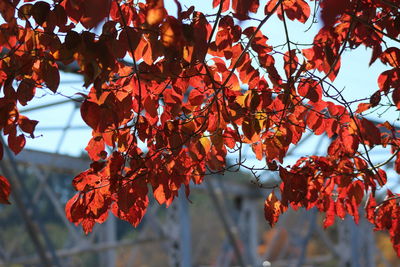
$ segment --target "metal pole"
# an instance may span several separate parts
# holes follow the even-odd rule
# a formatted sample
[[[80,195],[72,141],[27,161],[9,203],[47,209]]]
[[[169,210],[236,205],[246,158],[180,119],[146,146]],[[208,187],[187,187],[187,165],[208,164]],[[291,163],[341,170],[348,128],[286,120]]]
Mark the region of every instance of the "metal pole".
[[[359,225],[358,227],[355,223],[352,218],[348,216],[346,219],[347,221],[347,225],[349,228],[350,235],[351,249],[351,257],[350,261],[352,267],[360,267],[360,259],[361,261],[360,254],[360,239],[362,238],[360,235],[360,231],[359,227],[362,227]]]
[[[231,228],[225,214],[224,210],[220,204],[213,187],[210,182],[206,180],[206,181],[203,182],[205,183],[211,199],[214,203],[214,207],[216,211],[217,215],[220,219],[222,223],[229,240],[232,245],[239,264],[241,267],[245,267],[246,265],[244,260],[240,249],[235,235],[234,233],[234,229],[231,229]]]
[[[24,220],[28,219],[30,227],[33,226],[33,228],[28,230],[28,232],[33,230],[35,232],[34,236],[30,234],[33,242],[38,249],[38,253],[45,253],[45,249],[40,242],[36,233],[37,230],[42,234],[45,242],[49,250],[52,257],[52,263],[56,266],[61,266],[51,241],[46,232],[42,224],[38,222],[35,228],[34,217],[26,211],[28,211],[27,206],[28,206],[32,213],[37,215],[38,213],[34,205],[29,205],[29,202],[24,203],[22,196],[29,197],[28,192],[23,183],[21,183],[22,180],[13,155],[6,145],[2,136],[0,136],[0,139],[2,143],[8,159],[13,170],[9,170],[5,165],[4,161],[1,161],[1,167],[5,174],[9,177],[15,192],[14,196],[16,201],[21,202],[17,205],[22,213],[22,215]],[[43,254],[43,259],[41,260],[45,260],[47,264],[50,264],[45,254]],[[47,266],[52,266],[50,265],[44,265]]]
[[[116,218],[113,216],[109,216],[105,224],[105,239],[106,243],[115,243],[116,241]],[[109,248],[104,255],[105,255],[105,259],[104,266],[111,267],[115,267],[116,265],[116,249],[114,248]]]
[[[178,210],[179,214],[180,236],[180,248],[181,266],[186,267],[191,267],[192,265],[191,253],[192,249],[191,238],[191,233],[190,220],[188,202],[185,198],[185,190],[184,186],[182,186],[179,193],[178,204],[179,205]]]
[[[37,232],[37,228],[35,224],[32,219],[31,215],[21,198],[20,188],[17,180],[12,173],[7,167],[4,161],[0,161],[0,165],[3,172],[5,176],[9,179],[12,189],[12,196],[21,215],[25,223],[26,228],[31,239],[34,245],[35,249],[39,256],[41,262],[43,266],[50,267],[52,266],[50,260],[46,257],[46,253],[44,248],[40,240]]]
[[[303,266],[304,263],[306,259],[306,252],[308,244],[316,227],[317,209],[315,208],[311,210],[311,215],[309,219],[309,227],[307,232],[301,243],[301,249],[300,256],[299,258],[296,266],[300,267]]]

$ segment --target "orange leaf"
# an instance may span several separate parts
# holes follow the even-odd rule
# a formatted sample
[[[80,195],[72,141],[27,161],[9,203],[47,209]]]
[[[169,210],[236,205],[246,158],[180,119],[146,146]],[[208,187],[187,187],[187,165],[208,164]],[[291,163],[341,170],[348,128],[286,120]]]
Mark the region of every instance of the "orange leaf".
[[[259,143],[253,143],[252,146],[253,152],[255,153],[256,157],[258,160],[262,160],[263,156],[263,151],[262,147],[263,147],[261,142],[257,142]]]
[[[164,19],[166,17],[167,13],[164,7],[164,1],[162,0],[150,0],[148,6],[149,4],[149,8],[147,11],[146,18],[146,22],[151,26],[160,24]]]
[[[371,109],[371,104],[369,103],[360,103],[358,106],[358,107],[356,111],[357,113],[361,113],[369,109],[370,107]]]
[[[380,57],[382,62],[385,64],[388,64],[395,68],[400,66],[400,49],[396,47],[390,47],[383,52]]]
[[[103,138],[99,137],[93,137],[89,142],[85,149],[88,153],[89,156],[93,161],[97,161],[103,158],[102,152],[104,152],[105,147],[105,143]]]
[[[274,191],[272,191],[267,198],[264,203],[264,214],[265,218],[269,223],[272,228],[275,225],[278,220],[280,215],[283,210],[283,207],[280,200],[279,201],[275,195]]]

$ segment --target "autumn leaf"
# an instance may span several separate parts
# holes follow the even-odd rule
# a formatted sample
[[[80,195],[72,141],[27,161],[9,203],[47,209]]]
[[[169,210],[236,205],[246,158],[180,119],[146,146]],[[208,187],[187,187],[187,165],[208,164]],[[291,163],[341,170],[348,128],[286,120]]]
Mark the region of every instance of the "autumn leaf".
[[[21,151],[25,145],[26,141],[25,136],[22,134],[17,136],[12,134],[11,133],[8,137],[8,145],[9,147],[14,153],[16,155],[21,152]]]
[[[392,98],[395,105],[396,105],[397,109],[400,109],[400,88],[396,88],[393,92],[392,94]]]
[[[85,149],[87,151],[89,156],[93,161],[97,161],[101,159],[105,159],[102,157],[104,156],[105,144],[104,139],[100,136],[96,136],[98,137],[93,137],[89,142]]]
[[[0,4],[0,13],[6,22],[11,22],[14,17],[15,11],[15,9],[11,2],[5,1],[1,1]]]
[[[164,7],[164,1],[162,0],[151,0],[150,2],[149,0],[148,8],[146,16],[146,22],[151,26],[160,24],[164,19],[166,17],[167,13]]]
[[[231,0],[213,0],[212,6],[214,7],[212,8],[218,8],[222,3],[222,7],[221,12],[225,12],[229,10]]]
[[[23,106],[27,105],[28,102],[33,99],[34,95],[35,95],[36,87],[34,80],[30,79],[23,79],[20,83],[17,90],[17,96],[18,100]]]
[[[38,121],[34,120],[31,120],[24,116],[20,115],[19,117],[18,124],[22,131],[31,135],[32,138],[33,134],[33,133],[37,124],[38,124]]]
[[[41,1],[37,2],[32,6],[32,7],[30,12],[35,20],[37,24],[42,25],[45,23],[48,16],[50,12],[50,6],[47,2]]]
[[[373,106],[369,103],[360,103],[358,106],[357,110],[356,111],[357,113],[361,113],[371,108]]]
[[[308,80],[304,79],[302,79],[299,83],[298,87],[298,91],[300,95],[304,97],[309,99],[315,103],[321,100],[322,96],[322,89],[320,85],[317,81],[309,79]]]
[[[371,107],[375,107],[380,103],[381,99],[381,95],[380,91],[376,91],[370,98],[370,103]]]
[[[192,89],[192,90],[189,95],[189,100],[190,104],[194,106],[198,106],[202,104],[204,100],[204,95],[196,89]]]
[[[40,68],[42,77],[48,88],[54,93],[57,91],[60,81],[60,75],[58,69],[58,67],[56,63],[52,63],[49,61],[43,60],[45,61],[41,61]]]
[[[399,49],[396,47],[391,47],[387,49],[379,56],[382,62],[382,63],[391,65],[392,67],[397,68],[399,67],[398,63],[400,60],[400,49]]]
[[[335,21],[339,15],[343,14],[346,9],[349,5],[349,1],[347,0],[322,0],[321,3],[322,10],[321,15],[322,21],[323,21],[325,25],[331,25],[335,23]]]
[[[11,191],[11,187],[9,182],[5,177],[1,176],[0,177],[0,203],[3,204],[11,204],[9,201],[9,196]]]
[[[380,131],[375,125],[375,124],[368,120],[364,118],[361,121],[360,129],[362,136],[367,142],[368,145],[372,146],[381,144],[381,135]]]
[[[265,218],[269,223],[272,228],[276,223],[277,222],[280,215],[284,210],[284,209],[281,202],[276,198],[275,194],[273,190],[268,196],[264,203],[264,214]]]

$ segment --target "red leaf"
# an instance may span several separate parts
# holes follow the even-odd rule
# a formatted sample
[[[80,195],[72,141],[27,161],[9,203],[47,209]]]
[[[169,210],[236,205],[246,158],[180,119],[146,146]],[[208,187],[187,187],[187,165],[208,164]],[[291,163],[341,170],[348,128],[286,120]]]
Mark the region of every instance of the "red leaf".
[[[34,4],[31,10],[32,15],[38,25],[43,25],[46,21],[50,12],[50,6],[47,2],[39,1]]]
[[[319,135],[323,133],[327,130],[329,131],[329,129],[325,124],[326,119],[323,118],[323,116],[316,112],[312,111],[311,110],[308,114],[307,119],[307,126],[311,129],[313,130],[316,135]]]
[[[329,204],[328,208],[326,212],[326,216],[323,223],[324,228],[326,228],[334,224],[335,220],[335,214],[336,216],[335,209],[335,203],[329,196],[328,198]]]
[[[0,175],[0,203],[3,204],[11,204],[8,199],[11,191],[11,187],[9,181],[4,177]]]
[[[115,121],[116,117],[114,110],[110,109],[105,105],[99,105],[91,101],[85,100],[81,106],[81,114],[82,118],[88,126],[89,126],[94,130],[100,132],[104,132],[108,126],[112,125]]]
[[[88,126],[92,127],[91,128],[96,130],[98,126],[100,118],[98,116],[100,112],[100,108],[97,104],[90,101],[85,100],[82,104],[81,107],[81,114],[82,118]]]
[[[349,154],[352,155],[357,151],[359,144],[358,138],[357,138],[351,134],[349,132],[347,128],[342,128],[339,134],[340,134],[340,139],[343,145],[344,151]]]
[[[250,140],[252,140],[253,135],[255,134],[254,129],[252,126],[252,120],[249,118],[245,118],[242,124],[242,129],[245,136],[246,137]]]
[[[96,137],[93,137],[89,142],[85,149],[88,153],[89,157],[94,161],[97,161],[101,159],[104,159],[104,155],[101,153],[104,152],[105,147],[105,143],[103,138],[100,136]]]
[[[164,1],[162,0],[149,0],[148,3],[148,8],[146,16],[146,22],[150,25],[157,25],[161,23],[167,15],[167,13],[164,7]]]
[[[66,36],[65,38],[65,42],[64,43],[67,49],[74,50],[75,50],[78,48],[82,41],[81,35],[75,31],[69,31]]]
[[[368,120],[364,118],[361,120],[360,131],[361,133],[363,138],[369,146],[372,146],[381,144],[381,135],[379,130],[375,125],[375,124]]]
[[[400,57],[400,49],[396,47],[391,47],[387,49],[386,49],[380,56],[381,61],[385,64],[388,64],[395,68],[398,67],[399,67]]]
[[[227,128],[223,134],[224,140],[225,145],[231,149],[233,149],[234,148],[236,143],[240,141],[240,138],[236,132],[229,128]]]
[[[87,29],[92,28],[96,26],[108,16],[110,9],[110,2],[112,1],[106,0],[83,0],[82,3],[83,7],[80,8],[83,10],[82,18],[81,16],[80,20],[81,24]]]
[[[153,188],[153,195],[157,202],[161,205],[165,203],[168,207],[174,198],[174,196],[169,188],[165,185],[161,183],[158,186],[154,187]]]
[[[24,106],[26,105],[28,101],[32,100],[35,94],[35,82],[31,79],[23,79],[19,85],[17,91],[17,97],[19,102]]]
[[[43,79],[47,86],[51,91],[55,93],[57,91],[60,81],[60,75],[58,69],[58,67],[56,63],[52,63],[48,61],[42,61],[40,65],[41,73]]]
[[[213,4],[212,2],[213,8],[219,8],[219,7],[221,3],[221,1],[223,1],[222,4],[222,8],[221,12],[225,12],[229,9],[230,3],[231,0],[213,0]]]
[[[378,182],[378,183],[381,187],[385,185],[387,181],[387,176],[385,171],[379,168],[377,171],[376,178]]]
[[[65,211],[67,219],[71,222],[75,223],[79,223],[84,215],[84,210],[81,208],[76,208],[80,203],[80,195],[81,194],[77,193],[72,198],[68,200],[65,207]]]
[[[153,118],[157,117],[158,115],[158,108],[159,104],[158,103],[158,99],[150,95],[148,95],[145,100],[144,102],[144,106],[148,114]]]
[[[339,126],[337,120],[330,118],[332,119],[325,119],[325,125],[326,129],[325,130],[329,138],[332,138],[334,134],[336,134],[338,130]]]
[[[365,208],[366,213],[366,217],[368,220],[370,222],[374,224],[375,222],[375,209],[377,206],[377,204],[375,198],[372,193],[368,196],[368,199]]]
[[[370,107],[371,109],[371,104],[369,103],[360,103],[358,106],[358,107],[356,111],[357,113],[361,113],[369,109]]]
[[[284,1],[284,9],[289,19],[293,20],[296,19],[300,21],[301,23],[305,23],[309,17],[310,15],[310,8],[308,4],[308,3],[303,0],[295,0],[293,5],[293,1]]]
[[[346,214],[345,208],[343,203],[343,199],[339,198],[338,198],[335,203],[335,208],[336,214],[339,218],[344,219],[344,218]]]
[[[306,22],[310,15],[310,8],[308,4],[308,3],[303,0],[293,0],[289,1],[284,1],[282,2],[284,11],[286,16],[291,20],[295,20],[296,19],[301,22],[304,23]],[[277,4],[279,0],[270,0],[266,6],[265,7],[264,11],[265,15],[266,15],[270,14],[273,9]],[[282,10],[279,6],[277,9],[278,16],[282,21],[283,17],[282,14]]]
[[[253,143],[252,146],[253,152],[255,153],[256,157],[258,160],[262,160],[263,156],[262,143],[260,142],[256,143]]]
[[[16,136],[12,134],[11,133],[8,137],[8,145],[10,149],[15,153],[13,154],[18,154],[23,148],[24,147],[26,142],[25,137],[23,134]]]
[[[399,68],[396,68],[382,72],[378,78],[378,85],[381,91],[383,91],[387,95],[391,87],[392,88],[399,88],[400,86],[400,70]]]
[[[376,106],[380,103],[381,99],[381,93],[380,91],[376,91],[370,98],[370,101],[371,107],[375,107]]]
[[[321,15],[322,20],[325,25],[331,25],[335,23],[336,19],[339,15],[343,14],[346,8],[349,4],[349,0],[325,0],[321,1],[322,10]]]
[[[284,210],[280,200],[277,199],[275,195],[274,191],[272,191],[267,198],[264,203],[264,214],[265,218],[269,223],[272,228],[275,225],[278,220],[280,215]]]
[[[392,98],[394,103],[399,111],[400,109],[400,88],[396,88],[393,92],[392,94]]]
[[[112,205],[112,210],[113,214],[121,219],[128,221],[131,224],[136,227],[139,224],[146,212],[149,201],[147,195],[148,191],[146,182],[138,177],[131,182],[127,183],[120,188],[117,193],[117,202]]]
[[[20,115],[19,118],[18,122],[19,126],[21,129],[23,131],[30,134],[32,137],[36,126],[38,123],[39,122],[35,120],[31,120],[24,116]]]
[[[15,9],[13,5],[10,1],[6,1],[2,0],[4,1],[0,1],[0,12],[2,16],[6,22],[11,22],[14,17],[15,11]]]
[[[310,79],[303,79],[299,82],[298,89],[299,95],[300,95],[309,99],[313,102],[315,103],[321,100],[322,98],[322,88],[318,82],[314,80]]]
[[[86,191],[91,190],[95,187],[99,185],[101,182],[101,178],[98,173],[93,173],[91,169],[89,169],[79,174],[75,177],[74,178],[72,184],[77,191]]]
[[[3,158],[4,150],[2,142],[0,142],[0,160],[4,159]]]
[[[257,0],[232,0],[232,9],[233,9],[235,13],[234,14],[235,17],[241,20],[244,20],[248,18],[248,12],[256,13],[258,9],[259,5],[259,1]],[[226,0],[224,1],[228,2],[231,0]]]
[[[91,232],[92,232],[93,228],[95,224],[95,220],[91,218],[87,218],[89,219],[84,219],[82,222],[82,228],[84,232],[86,235]]]
[[[145,198],[137,198],[135,199],[133,204],[127,212],[125,212],[121,209],[118,207],[117,203],[113,203],[111,209],[114,215],[121,219],[126,221],[128,222],[135,227],[140,223],[144,216],[146,212],[149,201],[147,196],[143,197]]]
[[[204,100],[204,94],[202,94],[199,90],[194,88],[195,89],[192,89],[189,95],[189,101],[192,106],[198,106],[202,104]]]

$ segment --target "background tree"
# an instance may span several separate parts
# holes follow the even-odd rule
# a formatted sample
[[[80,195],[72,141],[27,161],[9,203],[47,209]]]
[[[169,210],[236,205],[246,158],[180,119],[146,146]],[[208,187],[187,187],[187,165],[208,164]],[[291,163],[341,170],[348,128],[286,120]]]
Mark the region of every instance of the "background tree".
[[[24,147],[27,137],[33,137],[37,122],[19,114],[18,105],[27,105],[38,89],[48,89],[55,93],[60,82],[59,67],[76,62],[84,78],[84,86],[90,88],[81,105],[81,117],[94,131],[86,149],[93,162],[89,169],[73,178],[73,186],[79,192],[66,204],[66,214],[69,220],[82,226],[87,234],[94,225],[106,221],[109,212],[135,226],[139,224],[147,209],[149,189],[160,204],[170,205],[184,184],[188,196],[190,182],[200,183],[207,174],[248,169],[253,173],[255,184],[263,186],[257,172],[264,170],[279,173],[281,179],[265,202],[265,217],[272,226],[288,208],[315,208],[326,213],[325,228],[349,213],[357,223],[363,197],[368,199],[365,208],[367,218],[379,230],[389,230],[395,249],[400,253],[398,195],[388,191],[385,200],[377,201],[375,197],[376,190],[384,186],[388,181],[383,166],[395,159],[395,171],[400,172],[398,131],[393,123],[375,124],[363,116],[363,112],[386,106],[400,108],[400,51],[397,47],[400,31],[399,0],[345,0],[335,1],[273,0],[261,3],[257,0],[214,0],[209,14],[203,14],[194,7],[184,8],[179,1],[174,1],[178,13],[169,15],[162,0],[150,0],[146,2],[109,0],[85,0],[32,1],[7,0],[0,2],[0,11],[5,23],[0,26],[0,44],[2,51],[0,78],[3,93],[0,99],[0,127],[8,138],[8,146],[16,155]],[[359,46],[366,46],[372,53],[370,64],[378,60],[389,67],[379,76],[375,94],[360,97],[357,111],[333,83],[340,69],[342,53],[350,53]],[[300,157],[292,166],[283,166],[283,161],[290,145],[296,145],[309,130],[316,135],[326,134],[332,139],[325,156]],[[320,15],[323,25],[310,44],[299,44],[292,41],[288,29],[289,20],[303,23]],[[286,41],[283,45],[285,51],[269,45],[261,28],[277,15],[283,26]],[[266,163],[260,169],[245,164],[241,152],[248,144],[259,160]],[[390,150],[391,156],[383,162],[377,164],[369,154],[378,147]],[[0,203],[8,203],[10,188],[8,179],[0,177]],[[236,163],[227,165],[227,154],[237,155]],[[265,12],[261,20],[252,16],[258,12]]]

